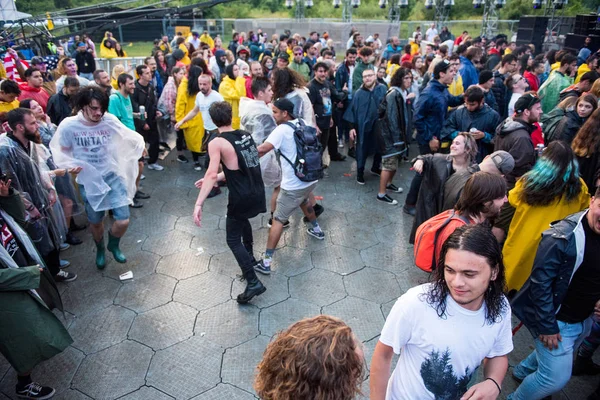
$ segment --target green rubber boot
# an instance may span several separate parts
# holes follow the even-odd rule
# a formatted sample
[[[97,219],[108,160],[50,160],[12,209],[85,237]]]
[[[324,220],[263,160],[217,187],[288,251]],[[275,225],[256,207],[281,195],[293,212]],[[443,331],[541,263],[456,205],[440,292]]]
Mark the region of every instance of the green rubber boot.
[[[105,245],[103,237],[100,242],[96,242],[96,265],[98,269],[104,269],[106,265],[105,254]]]
[[[108,236],[109,234],[109,239],[107,249],[112,253],[115,260],[116,261],[120,263],[125,263],[127,260],[125,256],[121,251],[119,248],[120,238],[113,236],[109,230]]]

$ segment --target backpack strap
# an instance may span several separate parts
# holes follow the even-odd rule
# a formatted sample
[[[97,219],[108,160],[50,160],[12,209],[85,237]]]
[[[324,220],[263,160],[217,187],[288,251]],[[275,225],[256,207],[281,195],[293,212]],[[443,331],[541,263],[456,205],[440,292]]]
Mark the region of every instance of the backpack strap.
[[[296,129],[300,126],[303,126],[302,120],[298,118],[299,124],[300,125],[298,126],[289,121],[285,122],[284,124],[291,127],[294,131],[294,136]],[[289,163],[293,170],[294,169],[295,169],[294,163],[293,163],[280,151],[278,151],[279,155],[285,160]]]

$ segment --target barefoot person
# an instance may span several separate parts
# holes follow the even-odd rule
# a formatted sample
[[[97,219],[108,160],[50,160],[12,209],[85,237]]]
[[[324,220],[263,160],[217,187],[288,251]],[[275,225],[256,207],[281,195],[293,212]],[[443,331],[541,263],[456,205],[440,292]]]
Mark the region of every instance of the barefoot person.
[[[265,191],[261,174],[258,151],[251,135],[244,131],[232,129],[232,109],[229,103],[222,101],[211,104],[209,111],[211,119],[219,131],[218,136],[209,142],[208,149],[210,162],[204,178],[196,182],[196,187],[200,188],[200,192],[196,201],[193,214],[196,225],[201,226],[202,216],[202,207],[212,188],[216,182],[226,179],[229,192],[226,223],[226,236],[227,244],[236,258],[247,284],[245,291],[237,296],[237,301],[241,304],[248,303],[252,298],[265,292],[266,289],[257,277],[254,268],[257,262],[253,255],[253,245],[252,229],[248,219],[266,211]],[[220,163],[223,167],[223,172],[218,172]]]

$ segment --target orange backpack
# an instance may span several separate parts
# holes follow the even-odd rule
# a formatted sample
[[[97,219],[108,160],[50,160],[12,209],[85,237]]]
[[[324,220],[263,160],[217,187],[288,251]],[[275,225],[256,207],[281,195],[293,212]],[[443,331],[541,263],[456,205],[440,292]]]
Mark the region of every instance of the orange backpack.
[[[453,220],[459,220],[467,224],[471,223],[469,219],[456,214],[454,210],[448,210],[431,218],[420,225],[416,232],[414,247],[414,256],[417,267],[427,272],[432,272],[436,267],[436,257],[438,245],[437,244],[438,238],[443,229]]]

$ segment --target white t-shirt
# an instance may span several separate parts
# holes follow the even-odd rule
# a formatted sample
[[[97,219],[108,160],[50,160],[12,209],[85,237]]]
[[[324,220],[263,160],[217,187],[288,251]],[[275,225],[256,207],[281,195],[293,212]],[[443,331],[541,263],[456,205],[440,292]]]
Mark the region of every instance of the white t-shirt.
[[[512,93],[511,98],[508,105],[508,116],[511,117],[513,116],[516,102],[523,94],[519,93]]]
[[[490,325],[485,320],[485,304],[477,311],[467,310],[458,304],[448,295],[445,319],[438,317],[436,310],[426,302],[426,294],[431,284],[425,284],[413,288],[400,297],[393,307],[386,321],[379,340],[384,344],[393,348],[394,352],[401,355],[388,383],[386,400],[402,400],[448,398],[459,398],[467,389],[467,385],[476,369],[485,358],[491,358],[508,354],[513,350],[510,307],[506,299],[506,310],[500,322]],[[453,384],[440,385],[440,382],[453,382]]]
[[[217,129],[217,127],[212,120],[209,113],[209,109],[212,104],[219,101],[224,101],[224,100],[221,94],[212,89],[208,96],[205,96],[202,92],[198,92],[195,100],[195,104],[199,109],[202,115],[203,122],[205,130],[213,130]]]
[[[427,41],[432,42],[434,41],[435,36],[439,35],[438,34],[438,32],[436,28],[429,28],[426,32],[426,37]]]
[[[272,144],[275,148],[293,164],[296,160],[297,152],[294,136],[294,129],[286,124],[281,124],[274,129],[265,141]],[[282,168],[282,177],[281,188],[290,191],[303,189],[319,181],[307,182],[303,182],[295,175],[294,170],[288,161],[287,162],[282,156],[280,160]],[[297,119],[289,121],[294,124],[298,123]]]
[[[64,82],[66,78],[66,76],[62,75],[56,82],[56,93],[60,93],[64,86]],[[78,75],[77,74],[77,78],[79,82],[80,87],[84,87],[90,84],[90,81],[87,79]]]

